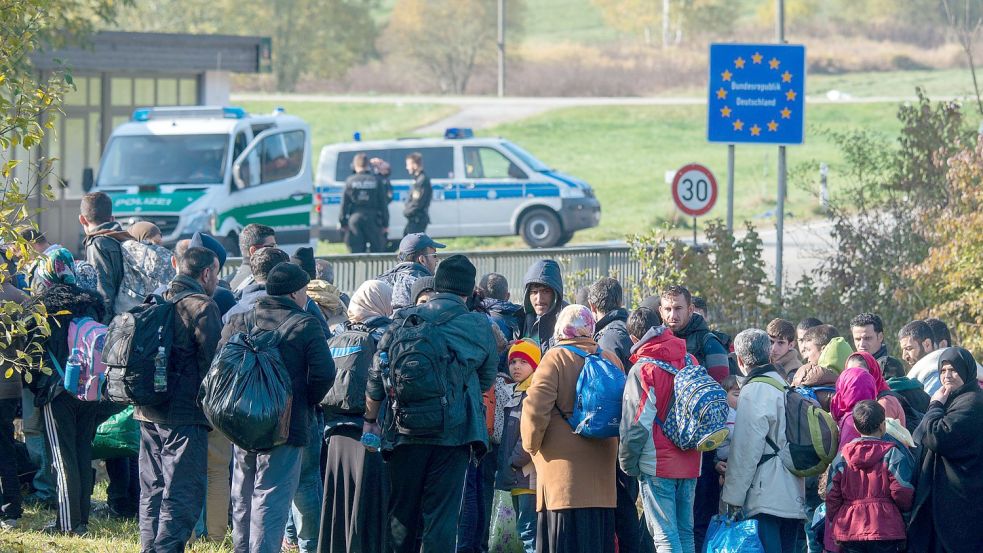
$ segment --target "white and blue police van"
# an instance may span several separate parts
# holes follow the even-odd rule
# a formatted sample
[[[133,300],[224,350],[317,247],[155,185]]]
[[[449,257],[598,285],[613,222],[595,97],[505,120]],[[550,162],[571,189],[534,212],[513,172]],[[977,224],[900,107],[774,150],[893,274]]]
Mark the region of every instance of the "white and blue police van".
[[[429,209],[430,222],[426,234],[436,238],[520,235],[530,247],[554,247],[566,244],[576,231],[597,226],[600,220],[601,208],[592,188],[585,182],[553,169],[519,146],[505,139],[475,137],[470,129],[448,129],[443,138],[421,138],[374,141],[356,141],[325,146],[321,152],[316,174],[315,209],[320,215],[322,238],[340,242],[343,238],[339,228],[340,210],[345,181],[352,173],[352,160],[357,153],[364,153],[370,158],[379,158],[388,163],[391,169],[390,179],[393,190],[388,238],[397,241],[402,237],[406,221],[402,213],[414,179],[405,168],[405,158],[412,153],[421,153],[425,172],[431,180],[434,195]]]
[[[238,236],[242,228],[251,223],[268,225],[275,229],[279,245],[288,251],[312,244],[313,202],[313,182],[309,126],[300,118],[288,115],[280,108],[267,115],[253,115],[238,107],[183,106],[135,109],[131,120],[114,129],[102,157],[98,173],[93,179],[90,172],[83,180],[84,189],[105,192],[112,199],[115,218],[125,226],[138,221],[150,221],[161,229],[165,244],[170,245],[197,232],[205,232],[219,238],[232,254],[238,254]]]

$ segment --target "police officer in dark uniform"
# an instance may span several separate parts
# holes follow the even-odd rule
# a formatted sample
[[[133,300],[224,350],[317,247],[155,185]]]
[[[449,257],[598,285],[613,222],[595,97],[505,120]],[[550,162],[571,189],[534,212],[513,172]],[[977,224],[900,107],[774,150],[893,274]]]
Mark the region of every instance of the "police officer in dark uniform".
[[[340,226],[345,232],[345,241],[351,253],[366,253],[368,244],[368,251],[374,253],[385,252],[386,236],[389,224],[388,201],[385,184],[371,169],[366,153],[357,153],[352,163],[354,172],[346,181],[342,200]]]
[[[403,212],[407,222],[404,231],[404,237],[410,234],[419,233],[425,233],[429,222],[429,209],[432,197],[432,188],[430,180],[424,171],[422,156],[419,152],[413,152],[406,157],[406,168],[408,173],[414,177],[414,182],[410,190],[410,195]]]

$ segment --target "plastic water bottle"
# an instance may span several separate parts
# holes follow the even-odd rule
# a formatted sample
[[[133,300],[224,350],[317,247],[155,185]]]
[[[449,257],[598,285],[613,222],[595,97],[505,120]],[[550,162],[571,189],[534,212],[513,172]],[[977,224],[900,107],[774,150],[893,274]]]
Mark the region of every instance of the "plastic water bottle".
[[[371,432],[367,432],[362,434],[360,442],[367,448],[375,450],[379,450],[381,447],[381,438],[376,434]]]
[[[155,365],[154,376],[154,391],[159,393],[167,391],[167,355],[163,346],[159,346],[154,361]]]
[[[71,354],[68,359],[65,367],[64,382],[64,387],[69,393],[76,394],[78,393],[82,361],[82,356],[78,348],[73,348]]]

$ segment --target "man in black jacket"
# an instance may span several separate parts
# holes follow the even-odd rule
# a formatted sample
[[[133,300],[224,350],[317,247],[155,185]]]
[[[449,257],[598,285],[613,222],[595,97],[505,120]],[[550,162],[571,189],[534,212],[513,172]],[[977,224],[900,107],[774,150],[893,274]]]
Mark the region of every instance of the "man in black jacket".
[[[279,552],[290,507],[300,479],[302,454],[308,442],[314,417],[314,409],[334,383],[335,369],[331,354],[319,324],[305,309],[308,302],[306,287],[310,279],[307,273],[297,265],[284,261],[267,274],[266,288],[267,296],[258,299],[254,311],[234,315],[222,331],[222,345],[238,332],[249,332],[255,328],[271,331],[276,330],[282,335],[277,347],[284,365],[290,375],[292,386],[292,401],[287,442],[268,451],[249,451],[236,446],[232,491],[233,513],[233,542],[235,551]]]
[[[613,353],[621,360],[624,369],[627,373],[633,366],[630,359],[633,343],[627,329],[628,314],[623,305],[623,290],[619,280],[609,277],[603,277],[592,283],[588,291],[588,306],[596,320],[594,338],[600,349]],[[616,467],[616,478],[617,504],[615,514],[615,528],[621,553],[634,553],[639,543],[639,520],[636,504],[638,496],[638,480],[627,475],[620,467]]]
[[[340,228],[345,232],[345,241],[351,253],[365,253],[367,243],[369,252],[377,253],[386,251],[386,236],[389,225],[388,196],[385,184],[381,178],[372,171],[365,153],[359,153],[354,156],[352,169],[356,172],[346,180],[341,206]]]
[[[103,192],[93,192],[85,195],[81,202],[79,221],[85,232],[84,246],[87,261],[97,270],[97,290],[104,303],[104,314],[101,323],[108,324],[117,313],[115,307],[116,297],[124,275],[124,267],[121,243],[133,239],[112,217],[112,200]]]
[[[404,231],[404,236],[414,233],[425,233],[430,220],[429,215],[429,209],[432,198],[432,188],[429,177],[425,174],[422,155],[417,151],[406,156],[406,170],[414,179],[410,192],[409,198],[404,209],[404,215],[407,221]]]
[[[193,532],[205,502],[209,424],[197,402],[200,385],[214,357],[221,330],[221,318],[218,307],[211,297],[218,284],[218,258],[207,248],[189,248],[179,260],[179,272],[163,297],[169,301],[176,301],[174,316],[173,343],[167,370],[175,374],[169,400],[160,405],[135,407],[134,418],[141,422],[141,442],[139,458],[141,491],[139,522],[142,550],[160,553],[183,551]]]

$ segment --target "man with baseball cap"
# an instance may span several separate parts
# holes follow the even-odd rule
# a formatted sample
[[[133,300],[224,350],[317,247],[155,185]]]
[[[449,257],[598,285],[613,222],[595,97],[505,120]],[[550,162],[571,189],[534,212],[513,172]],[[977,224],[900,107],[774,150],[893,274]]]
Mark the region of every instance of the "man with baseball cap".
[[[414,233],[407,235],[401,240],[397,257],[399,263],[389,271],[381,275],[377,279],[388,283],[393,289],[392,305],[394,312],[400,309],[415,304],[411,297],[411,292],[413,284],[418,278],[426,276],[434,276],[437,263],[437,249],[441,249],[446,246],[435,241],[425,233]]]

